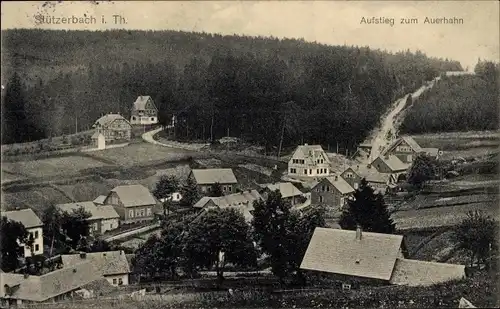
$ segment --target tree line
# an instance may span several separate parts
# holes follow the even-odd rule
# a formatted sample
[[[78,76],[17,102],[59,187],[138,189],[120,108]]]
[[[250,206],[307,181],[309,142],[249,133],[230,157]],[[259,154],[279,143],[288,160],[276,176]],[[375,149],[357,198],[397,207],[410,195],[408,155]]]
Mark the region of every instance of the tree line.
[[[441,132],[480,130],[494,130],[498,128],[499,122],[498,106],[499,90],[498,86],[500,70],[499,64],[487,61],[479,61],[475,68],[475,75],[467,76],[444,76],[434,87],[417,99],[409,110],[400,128],[402,132],[411,134]]]
[[[173,114],[177,115],[179,122],[174,134],[176,139],[216,139],[227,135],[241,137],[271,149],[276,146],[283,132],[284,146],[303,142],[329,144],[339,143],[342,148],[352,147],[365,137],[394,99],[419,87],[424,81],[429,80],[445,71],[462,69],[458,62],[428,57],[421,52],[412,53],[408,51],[394,53],[362,47],[346,46],[331,46],[299,40],[255,37],[228,36],[170,31],[111,31],[99,32],[77,31],[11,30],[5,32],[6,86],[19,88],[23,95],[9,96],[4,101],[7,129],[20,122],[8,111],[21,109],[28,121],[37,125],[34,131],[46,136],[62,135],[89,128],[98,117],[105,113],[120,112],[128,119],[132,104],[138,95],[151,95],[160,111],[162,123],[168,122]],[[13,133],[4,137],[4,143],[32,140],[40,137],[34,133],[22,138]],[[35,78],[33,72],[44,72]]]

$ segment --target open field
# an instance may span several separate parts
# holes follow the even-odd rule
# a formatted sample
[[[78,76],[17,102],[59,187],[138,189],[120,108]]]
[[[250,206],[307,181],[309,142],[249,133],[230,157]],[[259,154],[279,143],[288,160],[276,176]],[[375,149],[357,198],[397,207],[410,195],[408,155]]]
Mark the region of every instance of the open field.
[[[70,156],[65,156],[40,160],[13,162],[3,162],[1,168],[13,173],[21,173],[26,175],[35,177],[44,176],[50,176],[74,174],[84,169],[106,166],[102,161],[93,159],[86,156],[79,156],[74,155]]]

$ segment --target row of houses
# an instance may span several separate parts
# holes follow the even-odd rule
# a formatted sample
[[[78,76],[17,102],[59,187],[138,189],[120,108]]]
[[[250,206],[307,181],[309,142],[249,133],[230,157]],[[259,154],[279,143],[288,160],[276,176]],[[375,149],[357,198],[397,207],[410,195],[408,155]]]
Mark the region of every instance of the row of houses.
[[[24,274],[0,272],[0,277],[2,284],[0,288],[0,304],[2,308],[17,307],[24,307],[30,304],[62,301],[68,299],[94,297],[103,292],[106,287],[128,285],[131,271],[130,258],[122,251],[110,251],[106,252],[85,253],[62,255],[58,257],[59,267],[55,270],[39,276]]]
[[[412,137],[404,136],[397,139],[390,145],[382,151],[380,155],[367,164],[357,164],[353,166],[349,166],[336,176],[330,168],[331,161],[320,145],[299,145],[288,162],[288,177],[303,181],[309,181],[311,189],[311,203],[328,205],[335,208],[341,208],[350,196],[358,187],[360,181],[364,178],[377,193],[385,194],[387,190],[395,188],[397,183],[406,179],[406,174],[416,155],[424,153],[436,159],[439,157],[440,151],[436,148],[421,148]],[[363,149],[369,152],[371,146],[365,144]]]

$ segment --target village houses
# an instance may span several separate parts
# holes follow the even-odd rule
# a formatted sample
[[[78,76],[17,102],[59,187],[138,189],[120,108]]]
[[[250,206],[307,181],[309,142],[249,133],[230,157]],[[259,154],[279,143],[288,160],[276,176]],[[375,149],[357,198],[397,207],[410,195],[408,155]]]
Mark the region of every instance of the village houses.
[[[70,254],[61,256],[62,262],[64,268],[73,266],[86,261],[89,261],[110,284],[116,286],[129,284],[129,274],[131,273],[130,266],[124,251],[122,250],[115,251],[97,252],[88,253]]]
[[[44,250],[43,239],[43,223],[40,219],[34,212],[32,209],[21,209],[23,210],[6,211],[1,214],[9,220],[19,222],[24,225],[30,236],[33,240],[33,244],[31,248],[20,243],[20,245],[24,247],[23,253],[25,257],[30,257],[33,255],[39,255],[43,254]]]
[[[130,124],[135,125],[150,125],[158,123],[158,110],[153,100],[150,96],[139,96],[133,104],[131,112]]]
[[[230,194],[236,191],[236,187],[238,182],[231,168],[222,168],[220,169],[193,169],[190,173],[188,177],[195,181],[198,188],[201,192],[205,194],[210,192],[214,185],[218,183],[221,187],[224,194]]]
[[[353,284],[371,283],[405,285],[411,286],[428,285],[465,278],[465,265],[459,265],[406,259],[406,253],[402,235],[398,235],[364,232],[358,227],[356,231],[338,229],[322,228],[316,228],[311,239],[301,264],[300,269],[325,273],[350,287]]]
[[[120,224],[127,224],[139,222],[151,221],[155,219],[155,214],[158,210],[158,202],[147,188],[141,185],[121,185],[123,186],[118,186],[111,190],[104,200],[103,204],[113,206],[113,207],[120,217]]]
[[[440,153],[440,151],[436,148],[422,148],[412,137],[408,136],[401,136],[393,141],[391,144],[382,151],[381,156],[385,156],[394,155],[398,157],[402,162],[411,164],[416,156],[416,155],[421,154],[425,154],[437,159]]]
[[[234,209],[238,211],[244,216],[246,221],[249,222],[253,219],[252,211],[254,210],[253,205],[254,201],[264,200],[257,190],[248,190],[241,192],[232,194],[219,197],[202,197],[193,207],[200,209],[211,209],[218,208],[222,209],[229,208]]]
[[[321,179],[316,185],[314,185],[311,190],[311,205],[324,205],[328,206],[327,210],[336,211],[341,210],[346,204],[348,200],[352,195],[354,191],[353,187],[345,180],[341,177],[337,176],[332,176]]]
[[[97,206],[93,201],[84,201],[86,202],[81,202],[61,204],[57,204],[56,206],[60,211],[66,212],[70,214],[80,208],[91,215],[87,220],[89,222],[89,226],[91,234],[96,234],[94,233],[102,234],[108,231],[113,230],[119,227],[119,216],[113,206],[107,205],[101,205]]]
[[[345,171],[341,173],[340,177],[344,179],[352,187],[356,190],[359,186],[359,184],[363,178],[367,181],[369,185],[373,188],[376,193],[380,193],[385,194],[386,191],[390,183],[391,175],[389,174],[385,174],[380,172],[374,167],[370,165],[359,165],[348,167]]]
[[[406,179],[406,174],[408,169],[410,168],[411,164],[402,162],[397,156],[393,155],[387,155],[383,156],[379,156],[373,160],[370,164],[380,173],[385,174],[389,174],[390,176],[389,180],[389,184],[395,184],[401,180]]]
[[[282,197],[282,199],[290,203],[291,207],[303,203],[307,199],[304,193],[296,187],[293,183],[289,182],[278,182],[280,183],[264,184],[260,185],[261,188],[259,192],[260,192],[264,199],[267,199],[269,193],[278,190]]]
[[[102,134],[106,143],[117,141],[129,141],[131,137],[131,124],[124,117],[119,114],[114,114],[110,113],[101,117],[94,123],[93,127],[95,131],[94,135],[92,135],[92,140],[97,140],[100,134]]]
[[[330,160],[321,145],[312,145],[304,144],[297,147],[288,163],[288,176],[294,178],[302,178],[325,177],[330,175]]]
[[[81,263],[75,264],[70,267],[64,267],[40,276],[35,276],[26,274],[6,273],[0,272],[0,303],[2,308],[14,308],[25,307],[31,304],[43,302],[54,302],[78,297],[78,293],[84,287],[103,278],[102,276],[90,261],[82,261]]]

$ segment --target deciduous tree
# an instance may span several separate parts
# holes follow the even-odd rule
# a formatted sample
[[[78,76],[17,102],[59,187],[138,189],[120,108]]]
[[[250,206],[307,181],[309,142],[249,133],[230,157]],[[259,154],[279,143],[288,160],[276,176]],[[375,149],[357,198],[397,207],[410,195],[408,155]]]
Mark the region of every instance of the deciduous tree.
[[[24,247],[19,244],[27,244],[30,235],[22,223],[10,220],[3,216],[1,219],[0,231],[1,235],[0,248],[0,255],[1,269],[7,273],[16,269],[20,266],[19,258],[24,257]]]
[[[431,180],[435,176],[436,172],[437,165],[435,160],[428,156],[423,154],[418,154],[414,159],[407,176],[408,182],[413,185],[420,189],[427,181]]]
[[[194,205],[201,197],[201,193],[199,191],[195,181],[190,177],[188,177],[186,184],[181,188],[182,198],[180,202],[180,206],[190,207]]]
[[[209,193],[209,196],[214,197],[220,197],[224,195],[221,184],[220,183],[216,183],[211,186],[211,189]]]
[[[476,259],[481,263],[485,263],[488,267],[491,262],[491,257],[494,256],[494,252],[498,252],[498,222],[483,213],[479,211],[474,211],[468,213],[466,218],[454,229],[454,237],[459,247],[469,251],[471,255],[471,265],[473,265]]]

